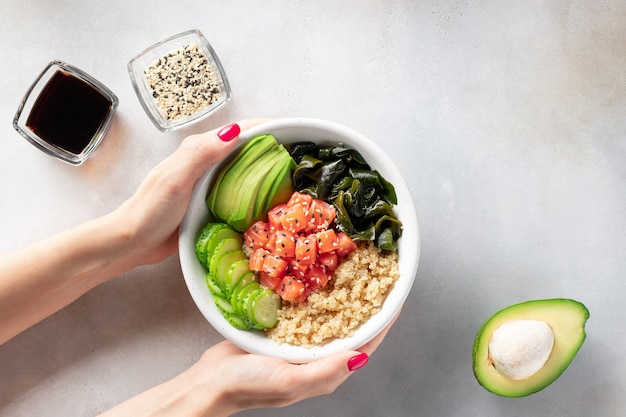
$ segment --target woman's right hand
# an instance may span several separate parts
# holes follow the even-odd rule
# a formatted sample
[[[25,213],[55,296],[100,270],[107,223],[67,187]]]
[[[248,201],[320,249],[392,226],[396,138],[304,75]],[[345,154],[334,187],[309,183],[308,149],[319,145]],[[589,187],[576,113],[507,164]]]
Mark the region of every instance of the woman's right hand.
[[[199,373],[199,377],[204,380],[204,385],[207,392],[220,392],[218,415],[229,415],[246,409],[283,407],[313,397],[333,393],[355,371],[366,364],[370,356],[378,347],[395,321],[396,317],[384,330],[371,341],[356,351],[345,351],[305,364],[294,364],[278,359],[247,353],[228,341],[224,341],[207,350],[192,370]]]
[[[306,364],[294,364],[278,359],[248,353],[242,350],[229,341],[224,341],[208,349],[192,367],[175,378],[134,397],[101,415],[101,417],[154,416],[168,416],[177,417],[188,416],[225,417],[247,409],[283,407],[305,399],[332,393],[355,371],[366,364],[370,355],[379,347],[396,318],[377,336],[358,350],[341,352]]]

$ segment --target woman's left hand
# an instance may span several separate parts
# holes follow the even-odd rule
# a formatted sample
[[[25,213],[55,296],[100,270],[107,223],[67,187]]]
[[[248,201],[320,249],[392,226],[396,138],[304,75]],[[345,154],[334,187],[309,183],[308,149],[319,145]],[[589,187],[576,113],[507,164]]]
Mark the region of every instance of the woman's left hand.
[[[127,243],[127,252],[131,258],[132,266],[157,263],[165,259],[177,250],[177,234],[179,225],[187,209],[195,183],[211,166],[221,161],[235,146],[240,132],[262,122],[262,120],[254,119],[228,125],[220,129],[187,137],[176,151],[153,169],[140,185],[136,193],[113,213],[126,229]]]

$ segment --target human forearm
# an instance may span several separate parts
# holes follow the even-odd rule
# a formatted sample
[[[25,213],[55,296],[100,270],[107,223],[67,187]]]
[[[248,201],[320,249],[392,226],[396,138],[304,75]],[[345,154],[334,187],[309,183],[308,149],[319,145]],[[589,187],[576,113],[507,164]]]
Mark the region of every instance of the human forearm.
[[[191,136],[185,139],[177,151],[154,168],[142,183],[136,193],[112,213],[8,255],[0,256],[0,344],[67,305],[97,285],[138,265],[159,263],[177,250],[177,231],[186,209],[195,182],[212,165],[220,161],[235,145],[240,129],[236,123],[221,130]]]
[[[208,389],[203,383],[198,363],[175,378],[131,398],[99,416],[100,417],[175,417],[183,416],[188,417],[225,417],[231,415],[232,408],[226,407],[219,386],[211,387],[214,389]]]
[[[88,291],[103,282],[132,268],[134,265],[126,254],[131,244],[130,235],[118,221],[115,212],[67,231],[55,235],[15,252],[0,256],[0,324],[0,344],[69,304]]]
[[[221,342],[207,350],[198,361],[187,370],[175,378],[130,399],[99,417],[226,417],[246,409],[283,407],[308,398],[331,393],[356,370],[365,364],[369,355],[379,346],[388,330],[390,325],[368,344],[362,347],[362,353],[351,351],[340,352],[313,362],[301,365],[293,364],[275,358],[249,354],[228,341]]]

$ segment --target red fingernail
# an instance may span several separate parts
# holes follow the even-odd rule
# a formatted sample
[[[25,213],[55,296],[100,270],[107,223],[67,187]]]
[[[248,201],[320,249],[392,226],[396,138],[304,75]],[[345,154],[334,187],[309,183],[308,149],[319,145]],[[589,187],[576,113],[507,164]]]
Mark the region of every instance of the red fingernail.
[[[362,353],[349,359],[348,364],[348,369],[351,371],[355,371],[361,368],[367,364],[369,360],[369,358],[367,354],[366,353]]]
[[[238,124],[233,123],[228,125],[227,125],[220,129],[217,135],[222,141],[227,142],[231,141],[235,138],[240,134],[241,130]]]

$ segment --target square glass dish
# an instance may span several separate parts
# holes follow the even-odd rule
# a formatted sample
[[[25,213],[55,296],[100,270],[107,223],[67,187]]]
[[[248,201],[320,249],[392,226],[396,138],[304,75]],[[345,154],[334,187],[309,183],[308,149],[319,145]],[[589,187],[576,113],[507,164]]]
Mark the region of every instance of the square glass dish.
[[[231,98],[231,89],[222,65],[210,44],[199,30],[195,29],[172,36],[157,43],[140,53],[128,63],[128,70],[132,84],[142,106],[151,120],[160,131],[167,131],[182,127],[205,118],[222,108]]]
[[[13,121],[14,128],[32,144],[44,152],[72,165],[81,165],[97,147],[108,129],[118,104],[118,99],[114,93],[100,82],[80,69],[61,61],[52,61],[43,71],[27,91],[18,108]]]

